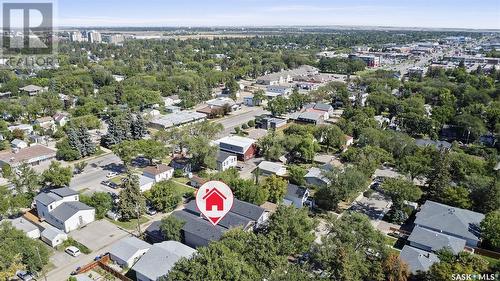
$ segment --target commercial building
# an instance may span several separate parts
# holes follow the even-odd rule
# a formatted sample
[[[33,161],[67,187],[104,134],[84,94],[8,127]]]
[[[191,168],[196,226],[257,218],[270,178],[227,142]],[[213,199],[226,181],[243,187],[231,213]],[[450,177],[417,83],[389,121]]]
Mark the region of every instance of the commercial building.
[[[349,57],[349,59],[359,59],[363,61],[367,66],[372,68],[381,66],[380,65],[380,58],[379,56],[360,54],[350,54]]]
[[[228,136],[215,141],[214,143],[218,145],[220,150],[231,153],[237,155],[238,159],[242,161],[245,161],[254,157],[256,152],[256,142],[254,139],[238,136]]]
[[[156,117],[149,122],[149,126],[159,129],[168,129],[174,127],[178,127],[199,122],[206,120],[207,115],[202,113],[189,111],[180,111],[180,112],[163,115]]]

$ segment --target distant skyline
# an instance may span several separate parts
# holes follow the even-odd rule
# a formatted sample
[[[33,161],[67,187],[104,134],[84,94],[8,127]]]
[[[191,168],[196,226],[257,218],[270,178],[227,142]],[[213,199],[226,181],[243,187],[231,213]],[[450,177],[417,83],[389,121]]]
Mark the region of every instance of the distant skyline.
[[[58,14],[55,22],[60,26],[80,26],[113,27],[126,26],[130,27],[163,26],[289,26],[329,26],[333,25],[444,28],[500,29],[500,0],[415,0],[411,1],[403,0],[329,0],[214,0],[188,0],[182,1],[152,0],[57,0]]]

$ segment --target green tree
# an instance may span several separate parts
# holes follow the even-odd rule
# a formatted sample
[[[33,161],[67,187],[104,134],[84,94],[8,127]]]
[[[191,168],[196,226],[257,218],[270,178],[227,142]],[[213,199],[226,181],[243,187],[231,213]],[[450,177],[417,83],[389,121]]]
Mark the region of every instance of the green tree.
[[[139,180],[137,176],[130,173],[127,174],[127,179],[123,185],[123,188],[119,196],[119,211],[122,217],[122,219],[127,221],[133,218],[140,218],[144,212],[145,208],[145,199],[140,190],[139,185]]]
[[[400,259],[398,254],[393,253],[389,253],[387,257],[382,264],[385,275],[387,281],[407,281],[410,275],[410,271],[408,265]]]
[[[269,198],[267,199],[271,202],[276,203],[281,203],[287,191],[287,181],[282,178],[275,175],[271,175],[270,177],[265,178],[263,185],[263,188],[267,190],[269,194]]]
[[[95,214],[97,219],[103,219],[108,211],[112,209],[113,205],[113,199],[109,193],[105,192],[95,192],[90,196],[84,195],[86,194],[81,194],[79,197],[81,202],[82,202],[94,208],[95,208]]]
[[[277,211],[272,215],[264,232],[278,247],[277,253],[284,255],[299,254],[308,250],[315,237],[313,231],[317,223],[312,219],[308,217],[308,210],[304,208],[299,209],[292,206],[279,205]]]
[[[300,186],[301,186],[305,185],[305,181],[304,177],[307,173],[307,170],[298,165],[290,165],[288,168],[289,179],[290,183]]]
[[[470,192],[466,188],[459,186],[455,187],[451,186],[445,186],[442,190],[439,196],[439,200],[445,204],[460,208],[469,209],[472,205],[470,198]]]
[[[325,145],[327,153],[330,152],[330,148],[334,148],[339,151],[345,143],[346,139],[345,135],[339,127],[335,125],[323,125],[319,126],[315,132],[315,137],[319,140],[321,144]]]
[[[179,205],[182,200],[181,195],[177,192],[175,184],[171,181],[163,181],[155,184],[150,190],[146,192],[145,196],[151,203],[154,208],[160,211],[165,212],[169,212],[175,209]]]
[[[500,211],[496,210],[491,212],[487,214],[485,218],[481,223],[481,227],[482,235],[488,245],[489,245],[493,248],[500,249]]]
[[[69,167],[62,167],[61,163],[56,161],[52,161],[48,169],[42,173],[42,183],[52,188],[56,188],[68,186],[71,180],[72,176],[72,169]]]
[[[448,186],[451,180],[451,176],[449,170],[450,169],[449,152],[446,150],[442,150],[433,158],[433,164],[428,176],[429,194],[432,198],[438,198],[443,189]]]
[[[393,206],[397,209],[402,210],[404,205],[404,201],[417,201],[422,195],[422,191],[416,186],[412,182],[402,179],[386,179],[382,184],[382,188],[385,194],[392,198]]]
[[[445,280],[451,278],[449,277],[458,272],[461,274],[474,274],[480,272],[486,272],[488,267],[486,261],[478,256],[467,252],[462,252],[455,256],[451,253],[446,253],[446,251],[438,252],[438,257],[440,258],[440,262],[433,264],[429,270],[427,275],[430,280]]]
[[[166,240],[181,241],[182,237],[182,233],[181,232],[185,222],[179,219],[172,215],[167,216],[161,219],[160,229],[163,235]]]

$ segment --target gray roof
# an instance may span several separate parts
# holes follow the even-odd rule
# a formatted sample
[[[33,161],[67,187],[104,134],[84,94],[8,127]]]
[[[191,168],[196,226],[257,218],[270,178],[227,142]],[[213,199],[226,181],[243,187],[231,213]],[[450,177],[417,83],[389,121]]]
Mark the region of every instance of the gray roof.
[[[121,259],[122,260],[126,261],[133,257],[139,250],[149,249],[152,245],[142,240],[132,236],[128,237],[122,239],[115,243],[113,245],[110,251],[111,254]]]
[[[202,119],[206,118],[206,114],[197,112],[187,111],[182,111],[174,113],[159,116],[150,121],[150,123],[159,125],[167,128],[184,124],[196,121]]]
[[[275,174],[279,173],[284,167],[286,173],[286,168],[283,164],[274,162],[267,161],[263,161],[259,163],[258,168],[263,171],[268,172]]]
[[[415,224],[424,227],[441,231],[445,233],[460,237],[471,239],[478,240],[480,235],[479,230],[479,224],[484,219],[484,215],[479,213],[463,209],[457,208],[427,200],[426,203],[421,206],[421,210],[416,215]]]
[[[53,211],[50,212],[51,215],[58,220],[62,222],[64,222],[76,214],[80,211],[85,210],[92,210],[93,208],[88,206],[85,204],[78,201],[73,201],[71,202],[65,202],[56,207]]]
[[[188,258],[194,254],[196,250],[176,241],[165,241],[165,242],[154,244],[146,254],[145,253],[132,268],[136,272],[141,274],[151,280],[156,280],[160,277],[167,274],[178,260],[184,257]]]
[[[323,118],[323,114],[318,112],[304,112],[299,115],[298,119],[314,120],[316,121],[321,120]]]
[[[409,268],[413,274],[419,271],[427,271],[434,263],[439,262],[439,258],[435,254],[425,251],[406,245],[405,245],[402,250],[399,257],[403,261],[408,264]]]
[[[185,232],[190,233],[197,236],[202,238],[208,241],[216,241],[221,238],[223,233],[226,229],[218,225],[214,226],[205,219],[199,216],[189,212],[181,210],[177,211],[173,211],[172,215],[181,220],[185,222],[185,223],[182,229]]]
[[[22,140],[15,138],[17,139],[12,140],[11,143],[12,144],[17,146],[18,145],[22,143],[27,143]]]
[[[236,156],[235,154],[223,151],[220,151],[219,149],[217,156],[217,162],[221,163],[221,162],[225,161],[228,157],[233,156],[237,157]]]
[[[46,206],[47,206],[52,203],[61,199],[61,197],[53,193],[49,193],[44,192],[40,193],[34,198],[36,202],[39,202]]]
[[[435,141],[427,139],[416,139],[415,141],[416,145],[421,147],[430,146],[434,146],[439,149],[440,148],[451,148],[452,144],[448,142],[444,141]]]
[[[303,188],[293,184],[288,184],[287,191],[287,193],[284,198],[289,200],[293,198],[297,198],[302,199],[306,193],[307,191],[307,189]]]
[[[454,237],[441,233],[430,230],[417,226],[416,226],[409,237],[408,241],[420,244],[430,248],[435,252],[444,248],[449,248],[455,255],[464,250],[466,240]]]
[[[53,227],[47,227],[41,232],[41,236],[51,241],[55,239],[58,235],[66,235],[65,233],[60,230]]]
[[[53,193],[54,193],[62,197],[64,197],[76,195],[78,194],[78,192],[72,189],[65,187],[63,188],[53,189],[49,191]]]
[[[316,103],[313,108],[317,110],[325,111],[329,111],[330,110],[334,108],[329,104],[323,103]]]
[[[18,218],[11,220],[12,226],[19,230],[20,230],[26,233],[34,230],[38,230],[39,228],[34,224],[26,219],[22,217],[18,217]]]
[[[308,171],[308,173],[303,177],[306,178],[314,178],[318,179],[322,181],[326,184],[329,184],[330,182],[330,181],[324,174],[322,170],[322,169],[315,167],[311,167]]]

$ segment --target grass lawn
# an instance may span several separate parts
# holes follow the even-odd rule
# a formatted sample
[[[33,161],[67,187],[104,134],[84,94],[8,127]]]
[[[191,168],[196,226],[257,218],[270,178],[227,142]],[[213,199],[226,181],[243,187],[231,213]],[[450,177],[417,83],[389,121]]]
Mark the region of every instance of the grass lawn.
[[[125,177],[121,175],[118,176],[114,177],[110,179],[109,180],[109,181],[114,183],[118,185],[121,185],[122,183],[122,179]]]
[[[175,180],[171,181],[175,184],[177,192],[182,196],[187,193],[192,193],[196,190],[195,189],[191,187],[187,187],[187,186],[181,184]]]
[[[490,267],[494,266],[496,263],[496,265],[500,265],[500,260],[490,257],[482,255],[477,255],[487,261],[489,263]]]
[[[106,218],[109,221],[117,225],[122,228],[129,230],[133,230],[137,229],[137,219],[132,219],[129,221],[116,221]],[[142,224],[148,221],[148,218],[147,218],[143,216],[139,219],[139,223]]]

